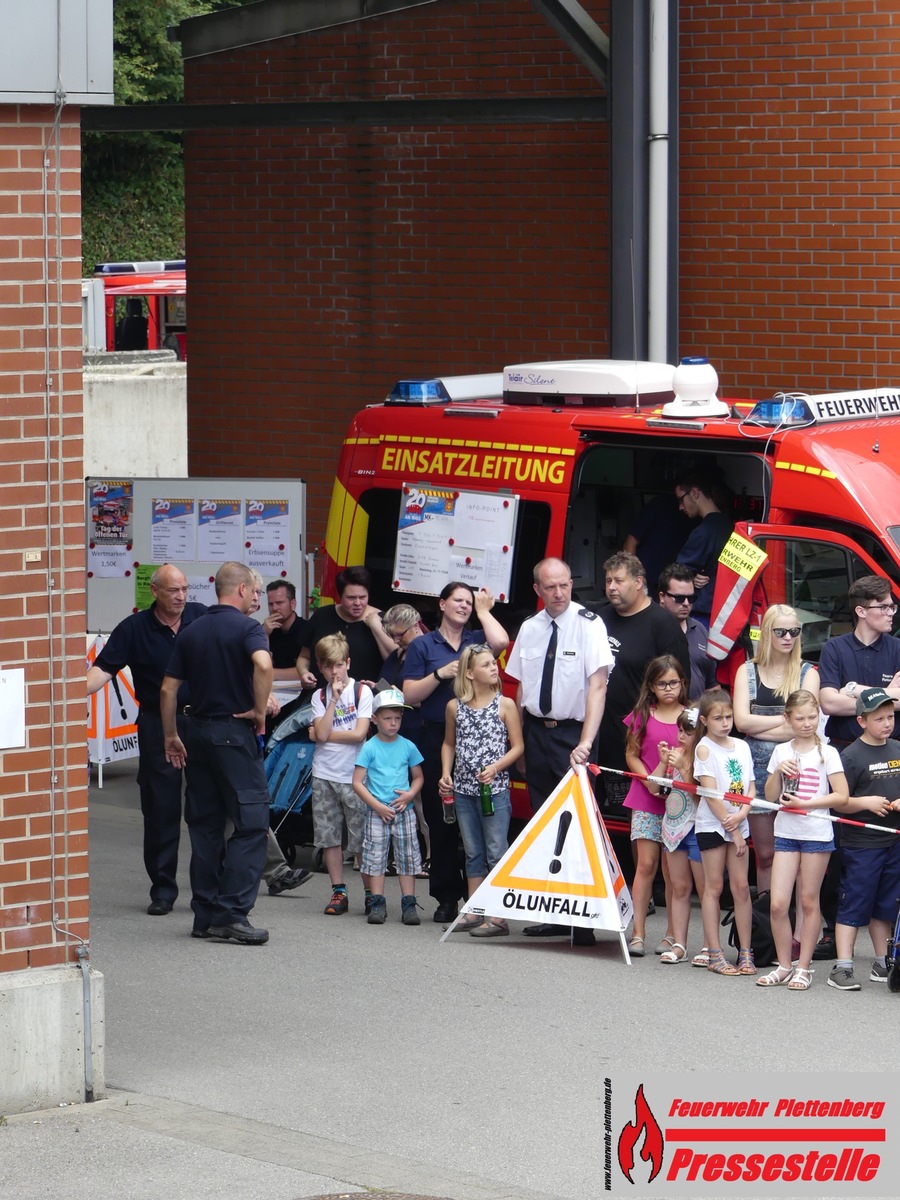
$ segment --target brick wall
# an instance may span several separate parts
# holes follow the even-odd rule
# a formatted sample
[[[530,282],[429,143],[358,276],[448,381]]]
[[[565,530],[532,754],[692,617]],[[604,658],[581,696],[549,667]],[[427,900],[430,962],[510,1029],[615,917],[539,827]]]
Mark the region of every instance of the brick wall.
[[[74,958],[65,929],[82,938],[88,937],[87,805],[84,660],[85,638],[84,591],[80,269],[80,132],[78,110],[65,110],[56,139],[51,109],[0,107],[0,549],[0,673],[25,667],[25,747],[0,750],[0,972],[67,962]],[[25,566],[24,553],[36,552],[38,560]]]
[[[897,182],[900,166],[896,113],[900,100],[900,4],[895,0],[834,0],[811,5],[790,2],[681,4],[681,342],[710,355],[727,390],[750,389],[760,396],[778,389],[832,390],[897,382],[900,339],[892,302],[899,245]]]
[[[347,422],[360,406],[381,399],[394,379],[410,374],[498,370],[507,362],[563,356],[598,357],[608,355],[608,127],[595,123],[579,125],[395,129],[237,130],[189,135],[187,159],[187,250],[190,272],[189,464],[192,474],[305,477],[309,485],[309,532],[314,543],[322,538],[337,455]],[[186,62],[186,96],[193,101],[601,94],[598,87],[526,0],[453,0],[447,3]],[[593,4],[594,15],[606,26],[605,5]]]

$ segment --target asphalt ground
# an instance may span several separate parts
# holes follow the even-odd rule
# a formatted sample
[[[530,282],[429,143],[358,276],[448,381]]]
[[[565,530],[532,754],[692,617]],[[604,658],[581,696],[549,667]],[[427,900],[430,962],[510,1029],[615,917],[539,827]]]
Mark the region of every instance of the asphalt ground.
[[[336,918],[322,914],[331,890],[325,875],[276,898],[262,892],[251,919],[272,933],[268,946],[246,947],[190,939],[187,831],[181,853],[181,895],[172,915],[148,917],[134,761],[106,767],[103,790],[93,785],[90,798],[91,964],[105,976],[106,1098],[94,1104],[9,1117],[0,1127],[0,1197],[67,1199],[77,1191],[95,1198],[285,1200],[382,1190],[453,1200],[591,1200],[602,1195],[603,1078],[617,1071],[710,1072],[878,1071],[893,1069],[898,999],[868,980],[869,938],[860,936],[861,992],[848,994],[824,986],[829,964],[821,964],[807,993],[755,987],[751,978],[719,978],[685,965],[676,970],[651,954],[626,967],[613,933],[589,948],[524,938],[515,923],[511,937],[479,942],[462,933],[439,943],[442,928],[431,921],[434,904],[422,890],[422,926],[401,925],[397,880],[387,880],[388,923],[376,928],[365,923],[360,876],[349,872],[350,913]],[[664,912],[648,921],[648,947],[664,934]],[[688,949],[695,953],[703,939],[695,910]]]

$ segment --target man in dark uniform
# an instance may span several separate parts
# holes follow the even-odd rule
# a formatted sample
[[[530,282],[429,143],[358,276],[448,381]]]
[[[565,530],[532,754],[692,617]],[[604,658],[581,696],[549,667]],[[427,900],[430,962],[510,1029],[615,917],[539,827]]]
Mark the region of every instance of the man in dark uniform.
[[[161,709],[166,757],[175,768],[185,767],[190,790],[186,816],[192,844],[191,878],[194,919],[192,936],[259,945],[268,940],[268,930],[252,928],[247,916],[255,903],[265,859],[269,814],[269,798],[260,744],[272,680],[272,665],[265,629],[247,615],[254,606],[254,573],[241,563],[227,562],[218,571],[215,582],[218,603],[210,608],[204,621],[187,630],[174,649],[161,690]],[[191,710],[183,742],[176,727],[176,697],[184,679],[191,688]],[[232,835],[225,841],[226,819],[234,824]]]
[[[206,605],[187,602],[188,586],[184,574],[176,567],[166,563],[152,574],[149,588],[155,600],[148,609],[129,615],[113,630],[108,641],[87,674],[87,694],[94,694],[127,665],[131,670],[136,698],[140,706],[138,721],[139,768],[137,777],[144,825],[144,863],[151,882],[148,915],[165,915],[171,912],[178,892],[176,877],[182,810],[182,772],[165,760],[160,712],[160,688],[177,635],[206,613]],[[180,728],[188,691],[186,687],[177,695],[176,714]]]

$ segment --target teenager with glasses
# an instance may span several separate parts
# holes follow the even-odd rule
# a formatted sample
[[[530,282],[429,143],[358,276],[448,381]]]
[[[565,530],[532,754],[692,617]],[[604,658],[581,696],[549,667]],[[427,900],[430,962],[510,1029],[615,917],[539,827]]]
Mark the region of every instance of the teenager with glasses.
[[[854,618],[854,631],[829,639],[822,650],[819,665],[822,710],[829,716],[826,731],[829,741],[841,752],[856,740],[859,734],[859,725],[856,718],[856,702],[860,693],[871,687],[882,687],[894,704],[895,716],[892,738],[900,738],[900,721],[896,717],[900,704],[900,641],[891,635],[896,605],[889,580],[880,575],[868,575],[856,580],[848,590],[849,606]],[[818,961],[833,959],[836,953],[834,934],[839,876],[841,826],[835,826],[838,853],[833,855],[822,889],[821,904],[825,929],[812,957]]]
[[[690,658],[689,696],[696,699],[707,689],[716,686],[716,664],[707,653],[708,629],[691,615],[697,594],[694,587],[692,570],[683,564],[672,563],[659,575],[658,588],[658,598],[660,606],[670,612],[678,621],[687,640]]]
[[[774,745],[789,741],[795,735],[785,716],[785,705],[789,696],[801,687],[818,697],[819,677],[814,667],[801,659],[801,625],[794,609],[784,605],[773,605],[766,610],[761,623],[757,652],[754,658],[738,667],[733,686],[733,705],[735,726],[746,738],[753,762],[757,796],[764,797],[769,763]],[[758,891],[769,891],[774,853],[774,811],[750,808],[749,821],[756,861]]]

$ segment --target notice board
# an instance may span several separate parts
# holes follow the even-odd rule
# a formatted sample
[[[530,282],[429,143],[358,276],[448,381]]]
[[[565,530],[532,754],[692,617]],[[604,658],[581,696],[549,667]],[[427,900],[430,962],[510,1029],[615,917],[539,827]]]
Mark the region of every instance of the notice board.
[[[167,562],[178,566],[188,578],[190,600],[208,604],[216,603],[212,581],[222,562],[238,560],[259,571],[266,583],[285,578],[297,587],[298,611],[304,611],[307,592],[305,550],[305,483],[297,480],[109,478],[87,478],[85,497],[85,527],[87,570],[87,632],[108,633],[125,616],[152,603],[148,580],[155,568]],[[264,602],[259,616],[267,615]]]
[[[393,577],[393,590],[436,597],[449,581],[466,582],[474,589],[488,588],[500,603],[509,600],[513,563],[514,543],[519,497],[508,493],[466,491],[424,483],[403,483]]]

